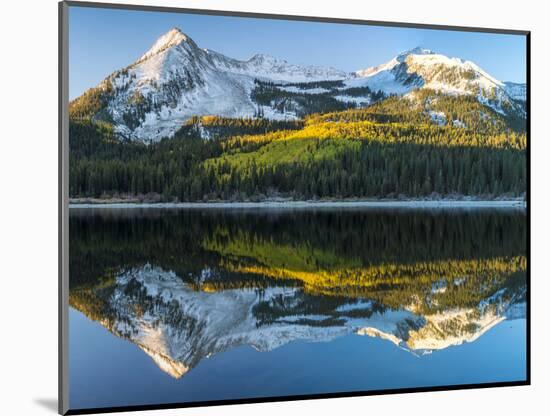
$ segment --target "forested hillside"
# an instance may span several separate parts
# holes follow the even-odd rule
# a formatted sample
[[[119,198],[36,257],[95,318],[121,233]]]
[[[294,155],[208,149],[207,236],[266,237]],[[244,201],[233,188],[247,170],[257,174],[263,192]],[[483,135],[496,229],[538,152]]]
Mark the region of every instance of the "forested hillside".
[[[90,197],[131,196],[154,194],[164,201],[262,200],[275,197],[283,197],[295,199],[404,198],[459,196],[475,196],[490,198],[502,196],[519,197],[526,191],[526,138],[524,120],[507,116],[479,103],[474,97],[445,95],[422,89],[406,97],[389,97],[365,108],[312,114],[295,121],[281,121],[258,118],[235,119],[211,116],[190,118],[174,136],[148,145],[140,142],[119,140],[110,123],[83,118],[73,119],[70,124],[70,197]]]

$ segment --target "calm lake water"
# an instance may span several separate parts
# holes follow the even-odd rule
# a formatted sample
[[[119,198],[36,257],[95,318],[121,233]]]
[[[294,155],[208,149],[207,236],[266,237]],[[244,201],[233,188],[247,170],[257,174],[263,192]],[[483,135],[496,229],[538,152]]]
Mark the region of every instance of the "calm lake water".
[[[269,210],[70,209],[70,303],[69,326],[70,408],[74,409],[372,390],[526,380],[526,216],[523,210],[409,210],[339,209]]]

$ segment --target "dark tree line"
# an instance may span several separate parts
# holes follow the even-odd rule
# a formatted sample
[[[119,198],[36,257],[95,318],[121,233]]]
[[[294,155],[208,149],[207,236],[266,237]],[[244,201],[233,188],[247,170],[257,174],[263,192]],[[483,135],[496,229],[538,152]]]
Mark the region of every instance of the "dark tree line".
[[[174,135],[175,138],[186,137],[201,137],[206,136],[210,139],[217,139],[229,137],[237,135],[241,136],[243,135],[264,134],[269,132],[285,130],[294,130],[303,128],[304,124],[303,120],[273,120],[261,117],[251,118],[232,118],[216,116],[194,116],[187,120],[184,124]]]
[[[233,167],[226,161],[206,170],[205,174],[196,187],[184,188],[178,196],[196,198],[205,190],[211,198],[230,199],[235,196],[240,199],[260,194],[280,193],[300,199],[322,198],[383,197],[426,197],[434,193],[441,195],[455,194],[496,196],[504,194],[518,196],[526,190],[526,170],[524,153],[520,151],[469,147],[454,147],[450,148],[409,144],[384,144],[362,141],[358,150],[349,149],[331,158],[306,164],[297,163],[260,166],[253,162],[249,166]]]
[[[505,194],[519,196],[526,191],[526,162],[524,149],[477,146],[443,146],[424,144],[347,139],[310,140],[305,143],[301,159],[293,162],[281,161],[274,157],[269,163],[257,163],[255,158],[239,163],[224,156],[243,152],[263,152],[262,143],[258,144],[232,139],[230,148],[226,148],[224,140],[207,140],[194,136],[177,137],[149,145],[133,142],[124,142],[113,136],[112,127],[89,122],[72,122],[70,126],[70,196],[75,197],[97,197],[116,194],[128,194],[133,195],[155,193],[167,201],[183,201],[260,199],[275,195],[292,197],[296,199],[371,197],[424,197],[432,194],[447,195],[451,194],[497,196]],[[275,143],[284,153],[287,142],[283,140]],[[342,140],[346,140],[344,149],[341,150]]]

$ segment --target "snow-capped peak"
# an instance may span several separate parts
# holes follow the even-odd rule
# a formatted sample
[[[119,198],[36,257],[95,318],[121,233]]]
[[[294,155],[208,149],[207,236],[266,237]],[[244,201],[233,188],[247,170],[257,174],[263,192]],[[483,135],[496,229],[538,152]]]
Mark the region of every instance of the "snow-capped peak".
[[[395,57],[395,60],[399,62],[403,62],[406,58],[407,56],[412,55],[433,55],[436,53],[431,50],[418,46],[414,48],[403,52],[402,52]]]
[[[254,54],[251,58],[249,58],[247,62],[268,63],[276,63],[274,62],[281,63],[288,63],[285,60],[276,58],[268,54],[260,53],[256,53],[258,54]]]
[[[404,62],[409,56],[414,55],[435,55],[435,53],[431,50],[424,48],[418,46],[414,48],[400,53],[388,62],[379,65],[356,71],[354,75],[361,77],[367,77],[375,75],[383,71],[387,71],[391,70],[398,65]]]
[[[367,86],[374,91],[380,90],[388,94],[394,94],[403,95],[417,89],[428,89],[451,95],[475,95],[481,103],[489,106],[501,114],[505,114],[511,111],[517,114],[522,114],[523,109],[511,101],[511,94],[521,97],[521,88],[506,87],[504,83],[493,77],[473,62],[455,57],[450,57],[421,47],[417,47],[401,53],[389,61],[377,66],[355,72],[356,78],[347,82],[347,86]]]
[[[176,46],[183,42],[190,41],[192,42],[191,38],[190,38],[178,28],[176,26],[158,38],[151,48],[138,60],[140,61],[144,60],[161,52],[173,46]]]
[[[172,136],[189,117],[211,114],[227,117],[255,117],[260,107],[252,94],[257,80],[278,83],[300,83],[326,81],[338,81],[342,83],[342,88],[367,87],[374,92],[381,92],[382,96],[407,94],[414,90],[425,88],[447,94],[477,96],[480,102],[503,114],[511,111],[521,115],[523,110],[517,102],[525,99],[525,87],[520,85],[504,84],[492,77],[472,62],[457,58],[451,58],[424,48],[418,47],[402,52],[387,62],[380,65],[350,73],[330,67],[290,63],[283,59],[259,52],[246,60],[234,59],[216,51],[199,48],[193,39],[175,27],[163,34],[141,58],[127,67],[113,73],[106,79],[113,87],[113,93],[98,114],[107,115],[119,136],[149,142]],[[277,110],[266,117],[297,117],[296,113],[281,113]],[[370,97],[360,97],[364,103],[370,102]],[[308,93],[321,92],[317,89],[307,89]],[[274,100],[270,108],[274,109],[277,104]],[[344,91],[339,97],[346,97]]]

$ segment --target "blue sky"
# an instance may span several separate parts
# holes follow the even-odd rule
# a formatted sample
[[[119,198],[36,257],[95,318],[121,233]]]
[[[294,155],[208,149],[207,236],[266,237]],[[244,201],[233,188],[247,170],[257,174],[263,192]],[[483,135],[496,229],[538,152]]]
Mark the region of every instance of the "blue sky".
[[[151,46],[158,37],[173,27],[178,27],[195,41],[199,47],[211,49],[237,59],[246,59],[256,53],[266,53],[293,63],[330,66],[347,71],[353,71],[386,62],[400,52],[419,46],[450,56],[471,60],[495,77],[503,81],[526,82],[525,53],[525,36],[370,26],[212,16],[205,16],[177,13],[151,12],[70,7],[69,16],[69,82],[71,99],[77,97],[88,88],[96,85],[110,73],[135,61]]]

